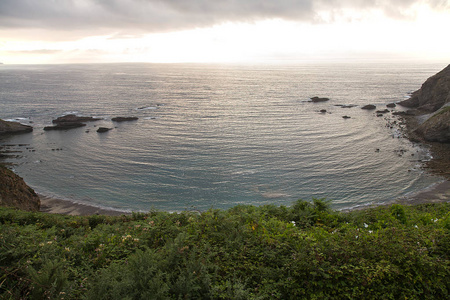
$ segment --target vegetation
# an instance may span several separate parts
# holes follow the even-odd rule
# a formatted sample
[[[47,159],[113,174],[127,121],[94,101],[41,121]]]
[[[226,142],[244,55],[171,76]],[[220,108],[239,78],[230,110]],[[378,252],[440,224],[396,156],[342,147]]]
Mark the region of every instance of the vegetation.
[[[226,210],[211,210],[201,213],[185,212],[179,213],[153,212],[117,217],[103,216],[77,217],[28,212],[5,208],[0,208],[0,298],[5,299],[327,299],[448,299],[450,288],[450,203],[409,206],[395,205],[345,213],[332,211],[324,200],[315,200],[311,203],[299,200],[290,207],[262,206],[239,206]]]

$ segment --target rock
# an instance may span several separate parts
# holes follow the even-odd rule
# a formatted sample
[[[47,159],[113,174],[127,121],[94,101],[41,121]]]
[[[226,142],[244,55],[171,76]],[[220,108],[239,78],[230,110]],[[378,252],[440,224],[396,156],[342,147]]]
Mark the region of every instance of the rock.
[[[375,112],[378,114],[382,114],[390,112],[388,109],[383,109],[385,110],[379,110]]]
[[[309,98],[312,100],[309,102],[315,102],[313,103],[321,102],[325,102],[331,100],[328,98],[321,98],[316,96],[316,97]]]
[[[400,116],[414,116],[418,114],[417,110],[409,110],[405,111],[397,111],[392,113],[393,115]]]
[[[420,110],[428,112],[433,112],[441,108],[445,104],[450,102],[450,65],[441,71],[427,79],[422,85],[421,88],[413,93],[410,98],[399,103],[400,105],[411,108],[417,108]]]
[[[134,121],[140,119],[137,117],[117,117],[110,119],[115,122],[121,122],[130,121]]]
[[[342,118],[346,119],[350,119],[352,117],[348,116],[342,116]]]
[[[0,165],[0,205],[18,208],[23,210],[32,211],[39,211],[40,207],[40,201],[39,197],[32,188],[31,188],[25,183],[23,179],[10,170]]]
[[[111,128],[101,127],[100,126],[97,130],[98,133],[102,133],[107,132],[113,129]]]
[[[448,105],[439,110],[418,127],[415,131],[415,133],[422,137],[427,141],[431,142],[450,143],[450,105]]]
[[[377,113],[376,116],[379,117],[383,117],[383,114],[381,113]]]
[[[56,124],[65,123],[80,123],[84,122],[97,121],[102,120],[102,118],[98,118],[82,116],[77,116],[73,114],[69,114],[58,118],[52,121],[52,123]]]
[[[324,109],[323,109],[319,111],[321,112],[319,113],[326,113],[328,111]]]
[[[386,107],[391,108],[395,108],[396,106],[396,104],[394,103],[390,103],[386,105]]]
[[[354,105],[350,104],[351,105],[337,105],[335,106],[340,106],[342,108],[352,108],[357,106],[358,105]]]
[[[376,106],[371,104],[369,104],[364,106],[360,109],[370,110],[372,110],[376,109]]]
[[[81,116],[77,116],[72,114],[69,114],[58,118],[52,121],[53,124],[57,124],[54,126],[48,126],[44,127],[45,132],[46,131],[53,130],[65,130],[77,128],[86,126],[87,125],[83,123],[86,122],[103,120],[101,118],[97,118]]]
[[[21,124],[17,122],[11,122],[0,119],[0,135],[13,134],[26,133],[31,132],[33,131],[33,127]]]
[[[61,122],[54,126],[48,126],[44,127],[45,132],[46,131],[55,130],[65,130],[77,128],[86,126],[86,124],[77,122]]]

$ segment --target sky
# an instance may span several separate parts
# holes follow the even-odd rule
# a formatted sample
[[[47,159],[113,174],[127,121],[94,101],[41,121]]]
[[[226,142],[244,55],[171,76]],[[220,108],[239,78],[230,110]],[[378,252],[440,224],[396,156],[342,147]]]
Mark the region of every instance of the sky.
[[[0,0],[0,62],[7,64],[88,63],[119,62],[143,62],[166,63],[190,62],[211,63],[236,63],[361,60],[421,60],[450,62],[450,40],[447,35],[450,28],[450,0],[212,0]]]

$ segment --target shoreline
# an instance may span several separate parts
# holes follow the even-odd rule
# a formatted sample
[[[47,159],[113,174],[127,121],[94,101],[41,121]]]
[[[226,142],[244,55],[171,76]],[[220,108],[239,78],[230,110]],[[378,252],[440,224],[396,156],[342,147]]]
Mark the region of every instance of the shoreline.
[[[38,193],[41,202],[41,206],[39,212],[54,214],[58,214],[76,216],[104,215],[113,216],[130,215],[130,212],[121,211],[117,210],[102,208],[90,205],[77,203],[67,200],[59,199],[43,195]]]

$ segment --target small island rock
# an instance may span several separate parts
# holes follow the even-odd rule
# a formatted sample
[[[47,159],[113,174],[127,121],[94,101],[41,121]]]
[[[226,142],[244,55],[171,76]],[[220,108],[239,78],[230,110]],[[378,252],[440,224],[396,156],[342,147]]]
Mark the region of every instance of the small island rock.
[[[364,106],[360,109],[370,110],[372,110],[376,109],[376,106],[371,104],[369,104]]]
[[[140,119],[137,117],[115,117],[111,119],[112,121],[117,122],[134,121]]]
[[[97,129],[98,134],[99,133],[101,133],[106,132],[112,130],[112,128],[100,127]]]

